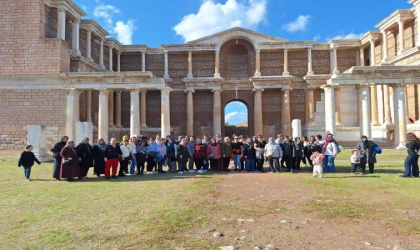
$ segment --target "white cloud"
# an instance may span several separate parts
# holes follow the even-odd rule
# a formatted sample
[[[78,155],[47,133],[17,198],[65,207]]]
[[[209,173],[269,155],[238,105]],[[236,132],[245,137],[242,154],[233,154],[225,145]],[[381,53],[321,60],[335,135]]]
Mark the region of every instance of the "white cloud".
[[[138,29],[137,28],[134,24],[134,20],[130,20],[125,23],[122,21],[118,21],[113,29],[113,34],[114,32],[117,36],[117,38],[123,45],[127,45],[132,44],[132,38],[134,30]]]
[[[293,33],[298,31],[302,31],[306,30],[309,23],[309,19],[312,17],[309,15],[300,15],[297,19],[291,22],[284,25],[283,28],[283,29]]]
[[[173,29],[176,33],[178,35],[182,36],[186,42],[235,27],[241,27],[251,29],[256,29],[260,23],[264,21],[267,13],[267,0],[226,0],[225,4],[215,3],[214,0],[205,0],[200,7],[197,13],[184,16],[181,22],[176,25]]]
[[[82,8],[85,12],[87,9],[88,8],[84,5],[81,5]]]
[[[321,36],[320,35],[316,35],[313,39],[315,41],[316,41],[320,40]]]
[[[225,122],[226,122],[232,125],[238,124],[244,122],[246,122],[248,119],[247,114],[248,116],[247,112],[243,112],[233,111],[235,112],[231,112],[225,115]]]
[[[119,8],[116,7],[111,5],[105,5],[102,3],[99,4],[99,5],[95,7],[94,12],[94,16],[97,18],[103,18],[107,24],[108,25],[112,25],[113,23],[113,14],[117,13],[121,13],[120,12]]]
[[[340,35],[338,35],[332,38],[327,38],[327,41],[334,40],[351,39],[358,39],[364,35],[364,33],[358,34],[352,32],[352,33]]]

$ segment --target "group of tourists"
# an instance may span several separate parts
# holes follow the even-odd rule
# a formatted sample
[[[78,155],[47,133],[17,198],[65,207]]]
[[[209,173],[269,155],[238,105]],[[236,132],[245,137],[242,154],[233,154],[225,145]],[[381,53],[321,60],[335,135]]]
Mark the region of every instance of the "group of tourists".
[[[219,134],[211,138],[205,133],[200,139],[193,136],[180,136],[175,140],[169,136],[162,138],[158,135],[154,138],[146,138],[143,134],[130,136],[124,136],[119,144],[115,138],[106,143],[101,137],[95,146],[91,146],[89,138],[85,138],[77,145],[65,135],[51,150],[54,158],[53,177],[57,180],[64,179],[68,181],[87,178],[89,169],[93,167],[94,174],[99,177],[103,174],[106,179],[121,177],[128,175],[138,175],[159,173],[165,174],[164,167],[168,167],[168,172],[181,174],[192,173],[243,171],[251,172],[256,171],[264,172],[264,162],[268,162],[270,172],[280,172],[282,167],[293,173],[300,170],[302,165],[313,171],[313,177],[323,178],[325,172],[336,173],[335,158],[343,149],[330,133],[323,139],[321,135],[298,137],[293,138],[285,135],[279,134],[276,139],[270,137],[267,142],[262,135],[246,138],[242,135],[234,135],[232,139],[228,137],[222,138]],[[367,165],[370,173],[374,173],[376,154],[381,154],[381,149],[364,135],[351,156],[351,174],[364,174]],[[408,155],[405,164],[405,172],[403,177],[419,177],[418,162],[420,141],[414,134],[408,133],[407,140]],[[19,166],[25,167],[25,179],[29,182],[31,169],[35,162],[41,164],[32,152],[32,146],[28,145],[19,160]],[[230,165],[233,160],[233,169],[230,169]]]

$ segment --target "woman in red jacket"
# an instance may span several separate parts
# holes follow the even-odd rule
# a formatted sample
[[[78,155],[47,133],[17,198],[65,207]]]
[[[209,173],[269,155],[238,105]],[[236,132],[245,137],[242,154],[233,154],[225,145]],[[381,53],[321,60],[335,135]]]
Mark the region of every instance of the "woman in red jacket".
[[[204,161],[206,157],[207,159],[207,149],[206,145],[202,144],[202,140],[199,138],[198,138],[195,145],[194,146],[195,151],[194,158],[195,163],[197,171],[197,173],[202,173],[207,172],[207,170],[201,169],[204,168]]]
[[[62,159],[61,168],[60,178],[64,178],[68,181],[74,180],[74,178],[79,177],[79,170],[80,172],[79,163],[79,159],[76,150],[74,146],[74,141],[68,141],[65,147],[61,150],[60,155]]]
[[[211,145],[210,143],[207,147],[207,154],[210,161],[210,163],[211,171],[216,172],[216,171],[220,171],[220,169],[218,169],[218,162],[221,157],[221,153],[220,146],[216,141],[215,138],[212,138],[211,141]]]

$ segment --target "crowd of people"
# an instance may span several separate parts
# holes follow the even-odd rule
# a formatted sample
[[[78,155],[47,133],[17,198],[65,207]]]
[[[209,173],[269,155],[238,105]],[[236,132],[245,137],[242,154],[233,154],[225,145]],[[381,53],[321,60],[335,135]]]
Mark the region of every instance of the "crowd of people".
[[[301,170],[302,164],[313,172],[313,177],[323,178],[325,172],[330,173],[336,173],[335,158],[343,149],[330,133],[324,138],[320,135],[298,138],[279,134],[276,139],[270,137],[267,142],[262,135],[246,138],[242,135],[234,135],[232,139],[228,137],[222,138],[219,134],[211,138],[205,133],[200,139],[193,136],[178,137],[177,141],[169,136],[162,138],[158,135],[154,138],[147,138],[141,134],[129,137],[124,135],[120,144],[114,137],[107,143],[103,139],[99,139],[96,145],[92,147],[89,138],[85,138],[77,145],[65,135],[51,150],[54,158],[53,177],[57,180],[64,179],[68,181],[87,178],[89,169],[93,167],[94,174],[99,177],[103,174],[106,179],[136,175],[160,173],[165,174],[164,167],[168,167],[169,172],[178,174],[193,173],[243,171],[251,172],[256,171],[264,172],[264,163],[268,162],[269,172],[280,172],[282,168],[291,173]],[[381,154],[381,149],[364,135],[351,155],[351,174],[364,174],[367,165],[371,174],[375,172],[376,154]],[[408,133],[407,140],[408,155],[405,164],[405,172],[403,177],[419,177],[418,161],[420,145],[420,141],[414,134]],[[30,171],[35,162],[41,164],[32,152],[32,148],[29,144],[20,157],[18,165],[24,167],[26,180],[30,181]],[[233,169],[229,168],[233,160]]]

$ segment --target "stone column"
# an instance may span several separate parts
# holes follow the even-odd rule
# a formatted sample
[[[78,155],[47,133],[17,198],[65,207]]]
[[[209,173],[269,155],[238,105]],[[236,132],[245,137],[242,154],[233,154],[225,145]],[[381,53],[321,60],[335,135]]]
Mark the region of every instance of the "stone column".
[[[393,85],[395,112],[394,111],[395,123],[395,128],[394,132],[395,142],[397,149],[406,149],[405,145],[404,144],[406,140],[407,129],[406,116],[407,114],[406,110],[406,106],[405,87],[401,85],[395,85],[394,87]]]
[[[336,124],[335,113],[336,115],[335,108],[335,92],[333,86],[329,85],[324,85],[322,88],[324,89],[325,99],[325,128],[329,133],[336,134]]]
[[[80,20],[78,19],[74,19],[72,25],[72,49],[76,54],[81,55],[81,52],[79,47],[80,31]]]
[[[66,117],[66,134],[71,140],[75,140],[76,132],[76,122],[80,121],[79,115],[80,116],[79,110],[80,98],[81,90],[71,89],[67,95]]]
[[[57,38],[59,38],[63,40],[65,40],[66,22],[66,8],[63,6],[61,6],[57,8],[58,13],[57,30]]]
[[[264,89],[259,88],[255,88],[253,89],[254,95],[254,135],[263,135],[263,116],[262,97],[262,91],[263,93]]]
[[[220,51],[218,48],[215,52],[215,72],[214,77],[220,77]]]
[[[337,51],[337,47],[334,46],[333,49],[333,74],[337,74],[341,72],[338,69]]]
[[[194,135],[194,116],[193,99],[193,93],[196,92],[192,89],[186,89],[185,91],[187,94],[187,135]]]
[[[161,89],[161,137],[164,138],[168,135],[170,135],[170,92],[173,90],[170,88],[163,88],[165,89]]]
[[[98,138],[103,138],[105,142],[108,142],[108,126],[109,128],[108,119],[108,106],[109,90],[107,89],[101,89],[103,90],[99,90],[99,104],[98,125]]]
[[[108,108],[108,117],[109,125],[110,127],[114,127],[114,95],[114,91],[112,90],[109,91]]]
[[[133,89],[131,90],[130,91],[130,136],[137,135],[140,133],[140,119],[139,100],[139,90],[137,89]]]
[[[146,55],[145,51],[140,52],[142,53],[142,70],[141,68],[142,72],[144,72],[146,71],[146,57],[145,53]]]
[[[306,126],[316,126],[315,121],[315,110],[314,88],[310,87],[306,89],[307,101],[306,120]]]
[[[114,46],[113,45],[109,45],[109,69],[107,69],[111,72],[113,72],[113,50]]]
[[[383,85],[384,97],[384,124],[388,125],[391,124],[392,124],[392,120],[390,102],[390,97],[389,88],[391,88],[387,85]]]
[[[382,46],[383,44],[382,51],[382,59],[381,63],[383,64],[387,64],[388,62],[388,48],[387,31],[385,30],[383,30],[381,31],[382,35]]]
[[[116,105],[115,103],[116,109],[116,126],[118,127],[122,127],[121,120],[121,100],[122,92],[124,91],[116,91]]]
[[[170,77],[168,71],[169,73],[168,69],[169,71],[168,66],[168,52],[166,49],[164,52],[164,79],[169,79]]]
[[[86,118],[88,122],[92,122],[92,97],[91,99],[92,95],[91,90],[87,90],[86,92],[87,114]]]
[[[105,70],[104,59],[104,41],[101,37],[100,42],[100,57],[99,61],[100,67],[102,70]]]
[[[284,69],[283,76],[289,76],[288,67],[288,50],[286,47],[284,50]]]
[[[45,161],[49,161],[53,158],[47,154],[46,145],[46,137],[47,127],[43,125],[28,125],[27,132],[27,143],[28,145],[32,145],[33,149],[32,151],[39,161],[43,162]]]
[[[370,99],[369,86],[367,85],[363,85],[359,86],[359,91],[361,106],[361,110],[360,129],[361,127],[360,135],[363,136],[363,135],[368,137],[368,139],[372,139],[371,124],[371,118]]]
[[[336,126],[343,126],[341,116],[341,108],[340,104],[341,100],[341,96],[340,92],[341,88],[339,87],[335,87],[334,90],[335,106],[335,110]]]
[[[374,85],[370,87],[371,100],[371,104],[372,122],[372,126],[380,126],[379,118],[378,113],[378,104],[377,87]]]
[[[147,115],[146,102],[146,95],[147,91],[146,90],[142,90],[141,93],[141,111],[140,124],[141,128],[147,128],[146,113]]]
[[[214,135],[221,134],[221,127],[222,123],[221,114],[221,94],[222,90],[220,89],[214,89],[213,91],[212,89],[213,95],[213,133]]]
[[[404,19],[403,21],[402,19],[398,21],[399,33],[398,37],[399,39],[399,47],[398,54],[402,54],[405,50],[404,37]]]
[[[87,34],[87,56],[88,60],[93,61],[92,56],[91,58],[92,42],[92,29],[88,28],[87,30],[86,28]]]
[[[370,66],[375,66],[375,42],[372,38],[370,41]]]
[[[360,48],[360,64],[361,66],[365,66],[364,50],[364,48]]]
[[[117,72],[121,72],[121,52],[118,51],[117,54]]]
[[[282,107],[282,115],[283,131],[282,129],[283,134],[290,136],[291,136],[291,125],[290,106],[290,93],[291,89],[289,88],[284,88],[281,90],[285,93],[283,93]]]
[[[256,71],[254,75],[255,76],[261,76],[260,65],[260,51],[258,48],[256,51]]]
[[[308,48],[308,70],[307,75],[312,75],[314,74],[312,64],[312,49],[310,48]]]
[[[192,51],[188,51],[188,73],[187,78],[192,79],[193,77],[192,61]]]

